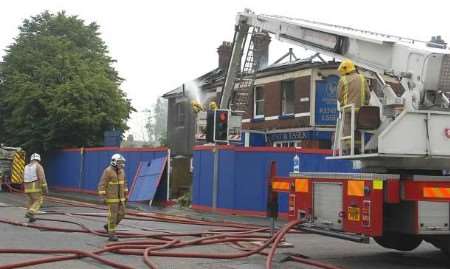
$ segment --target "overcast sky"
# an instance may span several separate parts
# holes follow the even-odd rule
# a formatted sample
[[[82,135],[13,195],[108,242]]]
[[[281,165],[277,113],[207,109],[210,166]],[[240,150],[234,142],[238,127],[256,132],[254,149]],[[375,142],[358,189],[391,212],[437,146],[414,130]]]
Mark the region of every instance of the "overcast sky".
[[[440,34],[446,41],[450,41],[450,28],[449,5],[444,1],[431,0],[423,1],[387,1],[383,0],[333,1],[235,0],[210,1],[180,0],[148,1],[52,0],[4,1],[0,18],[0,56],[4,55],[4,48],[13,42],[13,38],[18,34],[18,27],[24,19],[46,10],[53,12],[64,10],[70,15],[77,15],[88,23],[94,21],[100,25],[100,30],[112,57],[117,60],[116,68],[125,80],[122,86],[136,109],[141,111],[150,107],[157,97],[174,88],[217,67],[218,61],[216,49],[225,40],[231,41],[234,33],[235,14],[245,8],[249,8],[258,13],[281,15],[309,19],[409,37],[427,41],[432,35]],[[289,45],[273,41],[271,45],[270,61],[274,61],[288,50]],[[130,123],[133,133],[140,139],[143,135],[143,113],[138,113]],[[301,55],[305,52],[299,48],[293,48],[296,54]]]

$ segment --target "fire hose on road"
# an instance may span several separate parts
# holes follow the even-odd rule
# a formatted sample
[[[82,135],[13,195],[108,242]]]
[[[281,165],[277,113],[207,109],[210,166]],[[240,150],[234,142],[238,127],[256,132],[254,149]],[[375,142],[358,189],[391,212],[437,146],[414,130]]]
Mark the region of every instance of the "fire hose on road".
[[[270,229],[261,226],[230,222],[217,222],[201,220],[194,220],[190,218],[151,213],[131,212],[129,219],[143,221],[155,221],[182,224],[212,226],[217,228],[202,232],[182,233],[166,231],[154,233],[144,232],[118,232],[116,236],[126,240],[108,244],[101,248],[91,251],[85,251],[74,249],[47,250],[43,249],[23,249],[1,248],[0,254],[12,253],[23,254],[56,254],[64,256],[54,256],[0,265],[0,269],[10,269],[74,259],[89,258],[108,266],[121,269],[133,267],[109,260],[100,255],[104,253],[111,253],[123,255],[133,255],[142,257],[144,262],[148,268],[154,269],[159,268],[150,257],[198,258],[209,259],[235,259],[242,258],[257,254],[266,256],[266,269],[272,269],[272,260],[279,244],[290,230],[301,222],[291,221],[272,235],[269,234]],[[64,223],[77,226],[77,228],[65,228],[41,224],[19,222],[0,218],[0,223],[36,229],[43,231],[78,233],[86,233],[106,238],[107,234],[104,230],[93,230],[80,222],[50,218],[37,218],[41,222],[49,222]],[[179,252],[172,252],[172,250],[194,246],[214,245],[215,244],[226,244],[238,247],[239,252],[223,253]],[[307,264],[316,268],[333,269],[338,269],[337,267],[297,256],[291,256],[286,260]],[[67,213],[49,212],[48,215],[57,215],[103,217],[102,215],[91,213]],[[58,202],[69,203],[73,205],[80,206],[78,202],[64,200],[57,198]],[[258,243],[258,246],[243,246],[247,243]],[[81,203],[81,206],[98,207],[93,205]],[[194,237],[194,239],[184,239],[184,237]],[[269,247],[269,253],[263,251]]]

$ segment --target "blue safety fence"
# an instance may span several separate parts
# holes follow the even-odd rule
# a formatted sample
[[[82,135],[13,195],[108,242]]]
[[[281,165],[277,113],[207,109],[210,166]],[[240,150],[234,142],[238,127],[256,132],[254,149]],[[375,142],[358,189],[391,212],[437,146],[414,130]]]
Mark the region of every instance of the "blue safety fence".
[[[128,148],[106,147],[100,148],[82,148],[61,150],[50,153],[45,162],[46,177],[50,188],[58,188],[63,190],[88,192],[96,193],[98,183],[104,169],[109,165],[112,154],[119,153],[125,157],[126,161],[125,173],[129,189],[136,174],[137,169],[140,162],[149,162],[155,159],[166,158],[169,156],[167,148]]]
[[[315,150],[288,148],[254,147],[247,148],[239,147],[212,147],[200,146],[195,148],[193,155],[193,164],[194,168],[193,175],[192,198],[193,208],[204,209],[213,207],[213,189],[215,154],[217,154],[217,172],[218,177],[216,209],[231,213],[236,212],[247,212],[252,215],[261,215],[266,211],[267,197],[267,179],[269,174],[271,161],[275,161],[277,165],[277,176],[288,176],[293,167],[293,158],[297,153],[300,158],[300,171],[307,172],[355,172],[351,161],[343,160],[325,160],[332,152],[328,150]],[[288,204],[287,194],[282,192],[279,196],[279,208],[281,212],[287,212]]]
[[[138,168],[137,174],[136,175],[131,186],[130,191],[129,201],[153,201],[158,191],[160,192],[167,193],[167,189],[160,187],[160,183],[162,178],[164,169],[167,163],[167,157],[161,157],[163,158],[158,158],[151,161],[140,162]]]

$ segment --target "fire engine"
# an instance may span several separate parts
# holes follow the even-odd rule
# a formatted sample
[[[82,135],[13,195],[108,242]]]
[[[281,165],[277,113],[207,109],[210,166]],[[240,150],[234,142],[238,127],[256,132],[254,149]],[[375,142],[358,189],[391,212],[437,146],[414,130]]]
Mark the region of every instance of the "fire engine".
[[[25,152],[21,148],[13,147],[9,147],[0,145],[0,191],[3,184],[21,184],[23,181],[23,172],[25,165]]]
[[[361,72],[369,73],[376,78],[378,90],[371,90],[371,107],[361,107],[358,119],[355,118],[355,108],[351,105],[338,108],[350,112],[351,135],[343,135],[343,116],[339,117],[336,126],[333,155],[328,159],[346,159],[359,163],[361,168],[359,173],[291,173],[289,177],[284,178],[272,173],[270,186],[273,192],[286,192],[289,196],[288,218],[302,220],[301,229],[330,236],[366,243],[372,238],[383,247],[406,251],[415,249],[422,241],[427,241],[450,255],[450,177],[447,173],[450,167],[450,51],[441,40],[426,42],[408,38],[307,20],[272,15],[256,14],[248,9],[237,14],[233,49],[220,102],[220,108],[224,109],[233,106],[236,111],[241,103],[249,102],[245,99],[254,82],[255,65],[252,61],[252,37],[248,43],[246,37],[261,33],[268,33],[279,39],[339,60],[349,59],[355,63]],[[404,90],[399,96],[385,80],[386,76],[397,79]],[[355,144],[355,130],[363,137],[361,145]],[[247,50],[243,71],[239,73],[244,50]],[[349,152],[342,150],[343,143],[350,143]],[[364,116],[371,119],[368,126],[364,122]]]

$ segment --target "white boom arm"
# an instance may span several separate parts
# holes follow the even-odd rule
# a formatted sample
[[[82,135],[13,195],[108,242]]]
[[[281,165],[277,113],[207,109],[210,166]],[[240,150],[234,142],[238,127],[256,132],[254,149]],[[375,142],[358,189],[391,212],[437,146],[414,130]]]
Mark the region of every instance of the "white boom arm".
[[[336,158],[361,160],[364,167],[387,169],[426,170],[450,169],[450,104],[449,100],[450,86],[450,53],[445,44],[426,42],[406,38],[311,21],[270,15],[258,15],[248,10],[237,14],[235,37],[233,43],[233,49],[220,102],[220,108],[228,108],[238,73],[240,60],[245,46],[245,41],[251,27],[273,34],[275,38],[339,59],[350,59],[358,66],[375,73],[375,76],[384,90],[377,97],[384,116],[381,125],[374,133],[368,144],[368,148],[362,148],[362,154],[358,154],[342,155]],[[383,81],[383,75],[397,77],[404,89],[402,96],[397,96],[389,85]],[[339,141],[346,138],[341,138],[342,129],[337,129],[336,135]],[[376,150],[371,154],[365,154],[365,149]]]
[[[405,89],[403,97],[399,99],[388,85],[384,85],[384,104],[405,104],[406,109],[412,111],[417,110],[422,105],[437,105],[449,107],[448,98],[444,93],[450,91],[450,79],[448,78],[450,70],[450,50],[429,47],[427,42],[355,29],[341,26],[271,15],[258,15],[248,10],[237,14],[236,29],[233,51],[226,78],[220,106],[224,108],[228,107],[236,78],[239,60],[242,54],[244,37],[248,34],[249,27],[257,27],[262,31],[271,33],[278,39],[339,59],[351,59],[356,65],[379,74],[387,74],[398,78]],[[431,94],[425,94],[428,90]]]

